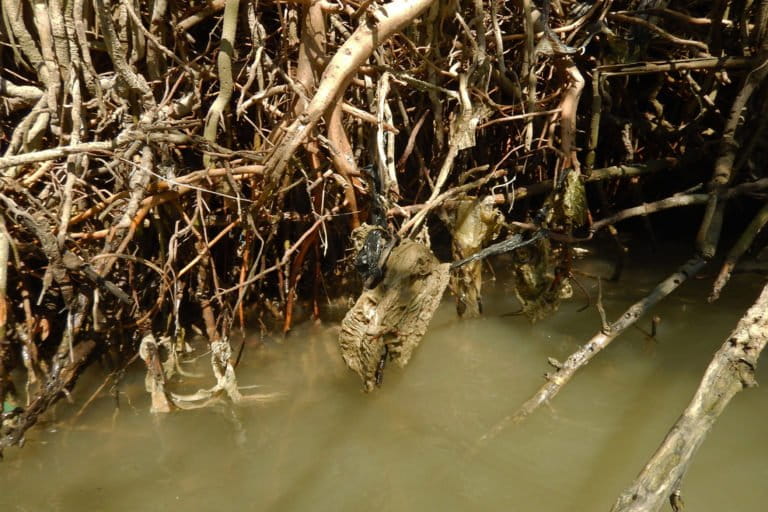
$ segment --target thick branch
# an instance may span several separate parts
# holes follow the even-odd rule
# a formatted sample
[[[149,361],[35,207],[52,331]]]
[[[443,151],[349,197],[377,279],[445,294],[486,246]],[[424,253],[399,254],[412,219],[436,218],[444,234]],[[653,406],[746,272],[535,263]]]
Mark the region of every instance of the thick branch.
[[[342,96],[354,73],[371,55],[374,49],[421,14],[434,0],[396,0],[375,9],[375,23],[362,23],[341,47],[330,61],[314,96],[304,112],[286,128],[286,132],[280,144],[273,149],[265,164],[266,181],[262,196],[266,199],[271,197],[288,162],[296,150],[307,138],[321,117],[334,102]]]
[[[768,341],[768,286],[766,286],[757,300],[742,318],[710,363],[692,400],[633,484],[622,493],[612,509],[613,512],[652,512],[660,509],[672,493],[677,491],[694,455],[703,442],[712,426],[736,393],[745,388],[757,386],[754,375],[758,357]]]

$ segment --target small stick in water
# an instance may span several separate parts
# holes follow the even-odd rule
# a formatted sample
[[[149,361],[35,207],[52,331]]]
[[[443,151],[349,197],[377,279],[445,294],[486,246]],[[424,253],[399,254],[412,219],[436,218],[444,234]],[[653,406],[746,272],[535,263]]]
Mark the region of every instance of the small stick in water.
[[[386,361],[388,354],[388,346],[385,342],[384,346],[384,350],[378,363],[375,376],[376,380],[376,386],[381,387],[383,380],[383,374]]]

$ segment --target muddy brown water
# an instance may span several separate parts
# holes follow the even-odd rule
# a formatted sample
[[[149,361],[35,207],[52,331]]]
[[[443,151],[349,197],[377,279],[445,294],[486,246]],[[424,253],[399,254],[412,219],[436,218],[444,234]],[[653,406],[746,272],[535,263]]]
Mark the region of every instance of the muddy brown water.
[[[584,303],[578,294],[554,317],[531,326],[523,317],[502,315],[517,310],[516,300],[499,284],[486,298],[486,315],[480,320],[458,321],[450,300],[444,301],[407,369],[387,368],[383,388],[370,395],[362,394],[357,377],[344,367],[336,346],[336,328],[332,324],[299,326],[285,341],[267,340],[257,348],[250,347],[238,370],[241,385],[259,385],[243,392],[278,393],[277,399],[235,409],[219,407],[152,417],[140,370],[130,373],[121,389],[119,411],[109,396],[99,397],[74,425],[68,420],[99,382],[95,374],[75,397],[75,405],[59,405],[56,419],[29,433],[25,448],[8,450],[0,468],[0,511],[152,511],[156,510],[393,511],[455,510],[574,511],[606,511],[642,467],[690,399],[712,355],[759,292],[763,277],[738,274],[716,305],[704,302],[711,279],[691,281],[654,310],[662,319],[656,342],[632,328],[576,376],[551,405],[517,426],[506,428],[488,441],[479,440],[539,387],[550,356],[563,360],[600,327],[596,310],[577,311]],[[718,421],[692,465],[682,488],[687,510],[699,512],[768,510],[768,388],[761,387],[739,394]],[[678,262],[658,263],[635,261],[620,284],[604,284],[605,306],[611,319],[644,294]],[[768,381],[767,362],[761,361],[757,380]],[[585,262],[587,270],[605,271],[600,262]]]

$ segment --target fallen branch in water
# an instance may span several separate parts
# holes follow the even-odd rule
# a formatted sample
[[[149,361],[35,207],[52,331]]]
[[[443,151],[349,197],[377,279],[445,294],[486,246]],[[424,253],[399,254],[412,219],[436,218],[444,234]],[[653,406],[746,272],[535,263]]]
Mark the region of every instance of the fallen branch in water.
[[[542,405],[555,397],[579,369],[589,363],[594,356],[606,347],[617,337],[646,313],[657,303],[674,291],[689,277],[696,274],[707,263],[702,257],[696,257],[689,260],[652,290],[650,294],[634,304],[621,315],[618,320],[612,323],[607,330],[602,330],[590,339],[587,343],[574,353],[552,373],[547,375],[547,382],[513,414],[503,419],[481,438],[481,443],[491,439],[508,425],[519,423]]]
[[[693,398],[681,416],[672,427],[664,440],[638,477],[620,496],[612,509],[613,512],[652,512],[660,509],[666,500],[678,498],[681,482],[695,454],[714,423],[734,396],[743,389],[756,386],[755,371],[759,356],[768,341],[768,286],[766,286],[757,300],[742,318],[711,361]]]

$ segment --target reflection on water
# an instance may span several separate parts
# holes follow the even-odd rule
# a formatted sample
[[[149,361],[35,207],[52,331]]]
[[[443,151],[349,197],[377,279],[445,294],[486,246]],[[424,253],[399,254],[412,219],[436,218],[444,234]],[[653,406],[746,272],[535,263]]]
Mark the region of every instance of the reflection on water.
[[[655,310],[663,318],[656,343],[634,328],[622,336],[571,382],[548,408],[480,445],[478,440],[541,385],[548,355],[562,360],[600,327],[594,307],[580,314],[581,297],[565,305],[558,316],[532,326],[522,317],[501,315],[518,309],[515,300],[498,288],[486,300],[486,317],[471,321],[458,321],[448,300],[443,304],[409,366],[404,371],[387,367],[383,388],[370,395],[361,394],[359,380],[344,367],[335,345],[336,327],[306,326],[297,329],[283,342],[270,341],[247,352],[238,370],[241,385],[260,384],[259,392],[281,394],[281,399],[233,410],[221,407],[151,418],[140,372],[131,375],[122,388],[121,409],[116,413],[112,397],[98,398],[72,428],[53,423],[32,432],[24,450],[9,450],[0,466],[0,507],[8,511],[141,510],[413,511],[432,510],[580,511],[608,510],[619,492],[630,483],[689,400],[711,356],[759,291],[759,279],[737,275],[716,305],[705,304],[709,280],[690,282]],[[765,511],[768,489],[758,483],[768,479],[768,445],[763,438],[768,424],[766,387],[739,394],[718,423],[695,460],[682,489],[688,509],[698,511]],[[639,275],[648,269],[641,266],[621,284],[604,284],[604,301],[610,319],[650,289],[659,276]],[[60,405],[59,418],[66,418],[77,406]]]

